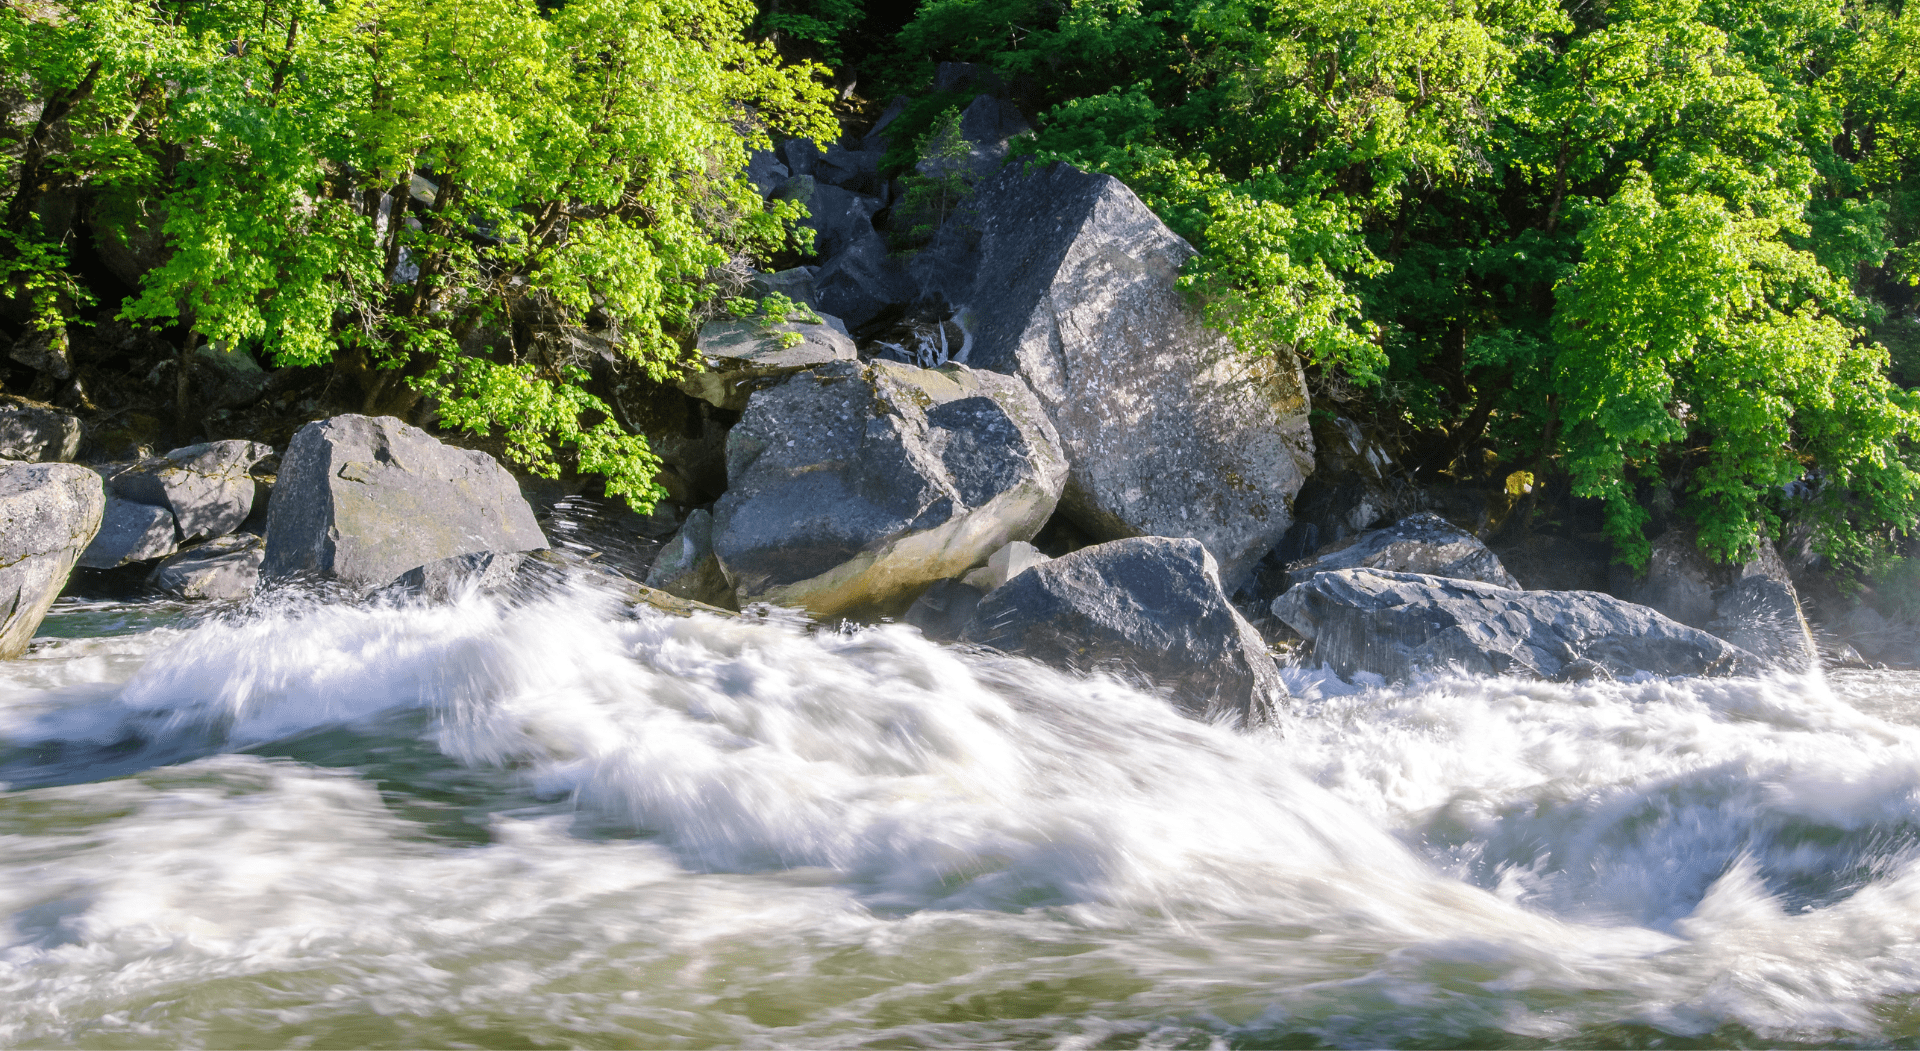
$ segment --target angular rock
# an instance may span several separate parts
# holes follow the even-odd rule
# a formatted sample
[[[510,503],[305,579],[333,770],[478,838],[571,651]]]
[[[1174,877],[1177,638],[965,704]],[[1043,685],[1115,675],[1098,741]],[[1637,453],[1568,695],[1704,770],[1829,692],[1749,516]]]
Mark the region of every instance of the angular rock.
[[[450,601],[468,592],[491,590],[509,583],[526,557],[524,553],[485,551],[447,557],[412,569],[395,578],[394,585],[437,601]]]
[[[710,321],[699,331],[698,348],[707,370],[674,379],[681,390],[716,407],[736,411],[745,410],[751,393],[782,377],[830,362],[857,360],[856,344],[842,331],[830,325],[788,322],[769,325],[757,320]],[[783,347],[783,336],[798,335],[801,341]]]
[[[1195,537],[1216,557],[1231,589],[1288,529],[1290,503],[1314,464],[1306,388],[1298,363],[1291,355],[1250,358],[1209,328],[1175,282],[1180,267],[1194,252],[1117,180],[1057,164],[1028,174],[1009,167],[980,189],[975,203],[980,229],[978,260],[970,286],[934,291],[969,317],[973,341],[966,364],[1022,376],[1039,396],[1061,435],[1072,471],[1062,510],[1085,531],[1098,538],[1150,535]]]
[[[126,499],[167,508],[177,523],[182,541],[225,535],[238,528],[251,512],[257,485],[250,473],[252,466],[273,453],[272,447],[256,442],[227,440],[186,447],[133,465],[113,475],[110,484],[115,494]]]
[[[754,184],[763,197],[770,195],[787,181],[792,174],[773,151],[755,150],[750,154],[746,172],[748,180]]]
[[[15,399],[0,397],[0,459],[27,462],[70,461],[77,454],[82,437],[82,425],[77,417],[50,407]]]
[[[794,138],[783,141],[777,149],[779,158],[795,177],[812,177],[815,164],[825,156],[825,151],[810,139]]]
[[[1048,562],[1050,558],[1033,545],[1023,541],[1014,541],[989,556],[987,565],[968,573],[962,580],[982,592],[990,592],[1005,584],[1008,580],[1029,568]]]
[[[858,194],[838,186],[816,181],[812,191],[805,199],[810,216],[801,224],[815,230],[814,252],[823,260],[830,260],[853,245],[866,235],[874,233],[873,218],[882,206],[877,198]]]
[[[963,159],[947,162],[935,159],[922,160],[915,166],[923,175],[938,176],[946,172],[949,163],[957,165],[970,180],[984,178],[1002,165],[1010,151],[1010,140],[1032,130],[1015,105],[1003,99],[983,94],[977,96],[961,114],[960,134],[971,145],[968,155]]]
[[[1223,591],[1217,564],[1200,542],[1186,538],[1139,537],[1088,547],[1026,570],[982,599],[960,640],[1027,656],[1054,666],[1076,670],[1115,669],[1124,675],[1136,673],[1169,690],[1182,710],[1207,718],[1225,714],[1248,726],[1266,721],[1287,694],[1275,663],[1256,630],[1236,611]]]
[[[12,344],[9,355],[12,360],[48,375],[55,379],[69,379],[73,374],[73,367],[68,344],[64,338],[58,339],[45,332],[31,331]]]
[[[889,128],[906,110],[911,104],[911,97],[904,95],[896,95],[891,98],[862,141],[863,149],[884,151],[890,146]]]
[[[1519,589],[1520,584],[1479,538],[1432,513],[1424,512],[1407,517],[1391,527],[1366,532],[1343,544],[1322,551],[1311,560],[1290,568],[1290,580],[1295,585],[1317,574],[1338,569],[1364,568],[1479,581],[1504,588]]]
[[[98,530],[78,560],[80,566],[97,569],[110,569],[124,565],[166,557],[178,550],[179,538],[175,517],[167,508],[129,500],[117,495],[108,495]]]
[[[802,266],[772,273],[756,273],[749,283],[747,293],[751,297],[763,297],[776,293],[784,295],[790,299],[818,309],[813,279],[816,267]]]
[[[444,445],[427,433],[394,418],[344,415],[304,425],[284,453],[268,516],[263,578],[272,581],[308,575],[366,586],[383,586],[407,570],[457,555],[544,549],[548,545],[511,475],[488,454]]]
[[[890,254],[884,238],[877,231],[869,230],[815,271],[814,284],[820,308],[842,319],[851,328],[860,329],[890,307],[907,303],[915,298],[915,285],[902,261]]]
[[[1754,674],[1763,666],[1758,657],[1706,632],[1676,622],[1651,609],[1595,592],[1530,592],[1461,579],[1345,568],[1316,575],[1273,600],[1273,614],[1312,643],[1315,659],[1347,677],[1363,671],[1399,682],[1423,672],[1459,671],[1482,675],[1524,675],[1556,681],[1587,678],[1600,673],[1622,676],[1642,671],[1665,676]]]
[[[1004,94],[1008,88],[996,69],[984,64],[965,62],[939,62],[936,67],[934,86],[935,92],[960,92],[969,90],[991,94]]]
[[[1274,558],[1282,565],[1293,563],[1357,534],[1425,509],[1423,495],[1410,481],[1389,443],[1376,431],[1341,415],[1317,413],[1310,426],[1315,448],[1315,468],[1292,504],[1293,522],[1275,550]]]
[[[264,554],[264,539],[251,534],[234,534],[216,538],[171,556],[161,563],[147,579],[150,585],[166,593],[186,599],[239,600],[251,595],[257,583]]]
[[[1695,528],[1677,523],[1655,538],[1645,574],[1636,576],[1617,566],[1611,591],[1629,600],[1651,606],[1674,619],[1708,631],[1789,670],[1806,671],[1818,660],[1817,651],[1784,560],[1764,536],[1749,561],[1730,564],[1716,564],[1699,549]]]
[[[272,377],[244,350],[203,345],[195,349],[194,357],[202,404],[208,408],[230,408],[248,405],[259,399],[267,391]]]
[[[885,148],[871,148],[859,150],[848,150],[836,144],[829,147],[825,155],[815,164],[812,174],[817,181],[849,190],[857,194],[876,195],[880,192],[879,167],[885,153]]]
[[[712,540],[713,518],[707,510],[698,509],[691,512],[677,533],[661,550],[645,580],[646,585],[683,598],[722,608],[735,607],[733,584],[714,552]]]
[[[33,464],[0,461],[0,659],[11,659],[23,653],[66,581],[80,553],[88,547],[100,525],[106,499],[100,476],[87,468],[66,464]]]
[[[878,361],[833,363],[756,393],[727,440],[729,489],[714,509],[714,549],[734,582],[738,601],[802,607],[818,615],[870,610],[895,613],[930,582],[959,575],[1012,540],[1031,540],[1052,513],[1066,475],[1056,436],[1032,394],[1017,379],[954,365],[933,371]]]

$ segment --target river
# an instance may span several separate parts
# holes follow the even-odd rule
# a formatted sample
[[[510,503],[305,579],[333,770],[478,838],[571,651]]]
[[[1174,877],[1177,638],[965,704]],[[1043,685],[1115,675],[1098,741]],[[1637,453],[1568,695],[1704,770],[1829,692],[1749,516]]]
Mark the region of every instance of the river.
[[[809,634],[788,623],[637,614],[585,580],[535,596],[438,604],[276,595],[214,613],[162,602],[60,601],[31,654],[0,671],[0,1044],[15,1047],[1187,1047],[1915,1045],[1920,1023],[1920,676],[1884,671],[1797,678],[1559,684],[1443,677],[1408,687],[1352,686],[1306,670],[1287,673],[1296,697],[1278,727],[1246,735],[1191,721],[1127,686],[935,645],[900,627]]]

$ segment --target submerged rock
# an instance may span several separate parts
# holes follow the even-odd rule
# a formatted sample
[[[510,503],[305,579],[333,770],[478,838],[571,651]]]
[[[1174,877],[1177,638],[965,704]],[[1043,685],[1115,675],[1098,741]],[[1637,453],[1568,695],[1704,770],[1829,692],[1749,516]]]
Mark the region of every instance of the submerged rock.
[[[1222,589],[1218,565],[1200,541],[1182,538],[1141,537],[1095,545],[1025,569],[981,600],[961,640],[1023,655],[1059,667],[1077,670],[1111,669],[1125,675],[1139,674],[1171,692],[1177,706],[1191,714],[1208,717],[1225,714],[1247,725],[1266,721],[1287,693],[1276,665],[1255,629],[1234,609]]]
[[[383,586],[410,569],[459,555],[543,549],[548,545],[511,475],[486,453],[446,446],[428,434],[395,418],[344,415],[306,425],[296,434],[283,457],[268,517],[263,577],[272,580],[311,575],[366,586]]]
[[[948,642],[957,640],[970,622],[983,596],[979,588],[960,580],[949,579],[936,582],[918,597],[901,617],[901,621],[920,630],[924,636],[935,641]]]
[[[932,258],[915,266],[935,285],[927,290],[966,317],[973,340],[965,364],[1021,376],[1031,385],[1058,430],[1072,470],[1061,510],[1091,536],[1109,539],[1137,535],[1194,536],[1215,556],[1231,588],[1278,542],[1290,524],[1289,506],[1314,463],[1304,379],[1293,355],[1249,357],[1211,328],[1176,283],[1180,267],[1195,253],[1118,180],[1057,164],[1031,174],[1011,165],[981,187],[972,206],[979,225],[977,260],[965,266]]]
[[[756,393],[727,443],[728,490],[715,506],[713,546],[741,601],[800,607],[819,615],[868,610],[896,612],[931,582],[963,573],[1012,540],[1031,540],[1055,508],[1067,472],[1054,431],[1030,392],[1017,379],[954,365],[932,370],[881,361],[833,363]]]
[[[272,447],[255,442],[227,440],[186,447],[131,465],[112,474],[110,486],[121,498],[168,509],[177,524],[182,542],[224,535],[238,528],[251,514],[257,486],[250,473],[252,466],[273,453]]]
[[[150,585],[169,594],[186,599],[236,600],[248,597],[257,584],[264,553],[264,539],[250,534],[235,534],[217,538],[169,557],[158,566],[148,579]]]
[[[77,417],[50,407],[15,399],[0,398],[0,460],[31,462],[71,461],[78,452],[83,432],[81,422]]]
[[[1306,563],[1289,567],[1290,582],[1296,585],[1320,573],[1338,569],[1365,568],[1479,581],[1504,588],[1519,589],[1521,585],[1477,536],[1430,512],[1422,512],[1403,519],[1392,526],[1363,533],[1346,543],[1324,550]]]
[[[30,464],[0,460],[0,659],[12,659],[25,651],[47,611],[64,586],[81,552],[87,548],[100,525],[106,500],[100,476],[87,468],[66,464]]]
[[[1598,674],[1714,675],[1753,674],[1763,665],[1754,655],[1704,631],[1678,623],[1649,608],[1598,593],[1520,591],[1475,581],[1368,569],[1344,569],[1320,573],[1288,590],[1271,604],[1273,614],[1312,643],[1315,658],[1345,677],[1365,671],[1392,681],[1450,669],[1481,675],[1526,675],[1551,680],[1581,679]]]
[[[439,601],[449,601],[467,592],[489,590],[503,586],[512,581],[526,556],[519,552],[482,551],[443,558],[407,571],[395,579],[394,584],[400,588]]]

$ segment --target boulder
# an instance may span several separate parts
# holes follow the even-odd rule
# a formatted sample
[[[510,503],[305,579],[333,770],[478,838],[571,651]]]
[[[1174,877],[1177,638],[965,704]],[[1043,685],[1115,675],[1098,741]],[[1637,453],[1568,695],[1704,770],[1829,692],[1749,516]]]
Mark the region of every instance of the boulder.
[[[195,349],[193,358],[198,381],[200,401],[203,407],[214,409],[245,406],[257,401],[270,387],[271,377],[248,352],[236,348],[202,345]]]
[[[238,600],[251,595],[258,581],[264,553],[264,539],[250,534],[235,534],[216,538],[166,558],[149,577],[148,583],[160,591],[185,599]]]
[[[1819,659],[1786,564],[1770,542],[1763,537],[1748,562],[1715,564],[1698,546],[1696,529],[1677,523],[1654,539],[1646,571],[1638,576],[1617,566],[1610,591],[1624,598],[1652,607],[1674,619],[1708,631],[1744,647],[1782,667],[1798,671],[1810,669]]]
[[[980,94],[961,112],[960,133],[970,146],[967,157],[954,161],[969,179],[983,179],[1003,164],[1010,150],[1010,140],[1033,130],[1012,102],[991,95]],[[915,166],[922,174],[933,176],[944,174],[947,162],[926,158]]]
[[[818,309],[817,296],[814,286],[813,279],[816,267],[802,266],[772,273],[756,273],[748,283],[747,295],[757,298],[779,293],[794,301]]]
[[[718,408],[739,411],[745,409],[753,391],[792,373],[836,361],[856,361],[857,349],[851,338],[833,325],[787,322],[768,324],[758,320],[710,321],[700,329],[697,346],[706,370],[675,378],[681,390]]]
[[[0,460],[29,462],[70,461],[77,454],[82,436],[82,425],[77,417],[50,407],[18,399],[0,397]]]
[[[1315,449],[1315,467],[1292,504],[1292,524],[1275,549],[1274,559],[1282,566],[1311,557],[1315,553],[1365,531],[1425,509],[1421,492],[1411,483],[1390,442],[1375,429],[1338,414],[1316,414],[1310,425]]]
[[[1365,568],[1479,581],[1501,587],[1519,589],[1520,584],[1478,537],[1428,511],[1407,517],[1391,527],[1369,531],[1324,550],[1309,561],[1290,567],[1290,582],[1295,585],[1322,572],[1342,569]]]
[[[257,485],[250,474],[252,466],[273,453],[272,447],[260,443],[230,440],[186,447],[140,462],[115,473],[109,482],[116,496],[168,509],[177,523],[182,541],[225,535],[238,528],[251,512]]]
[[[1061,509],[1096,539],[1151,535],[1195,537],[1216,557],[1231,590],[1276,543],[1290,525],[1289,505],[1314,463],[1306,388],[1297,360],[1290,355],[1250,358],[1204,324],[1198,311],[1176,284],[1179,269],[1194,252],[1116,179],[1057,164],[1029,173],[1007,167],[977,193],[978,259],[970,285],[931,290],[967,316],[973,339],[965,364],[1024,377],[1040,399],[1060,433],[1072,471]]]
[[[262,577],[270,581],[310,575],[365,586],[386,585],[407,570],[457,555],[544,549],[548,545],[511,475],[488,454],[444,445],[427,433],[394,418],[344,415],[308,424],[297,432],[282,458],[268,519]]]
[[[124,565],[166,557],[178,550],[179,538],[175,517],[167,508],[126,499],[117,495],[109,495],[96,533],[78,560],[78,565],[95,569],[111,569]]]
[[[874,232],[873,219],[882,205],[878,198],[857,194],[849,190],[815,180],[811,191],[804,199],[810,216],[801,224],[815,230],[814,251],[820,258],[829,260],[853,245],[863,237]]]
[[[1026,656],[1054,666],[1077,670],[1111,669],[1125,676],[1142,675],[1169,692],[1180,709],[1204,717],[1229,716],[1245,725],[1267,721],[1286,693],[1275,663],[1256,630],[1236,611],[1223,591],[1217,563],[1199,541],[1186,538],[1139,537],[1091,546],[1028,569],[982,599],[960,640]]]
[[[863,149],[885,151],[890,145],[889,128],[911,105],[912,99],[905,95],[894,95],[866,134],[861,143]]]
[[[766,197],[783,185],[792,173],[773,151],[754,150],[750,153],[746,171],[747,178],[759,191],[762,197]]]
[[[1321,573],[1288,590],[1271,604],[1274,615],[1313,644],[1314,658],[1344,676],[1365,672],[1398,682],[1420,673],[1453,670],[1482,675],[1522,675],[1558,681],[1604,675],[1722,675],[1755,673],[1763,664],[1754,655],[1708,633],[1671,620],[1652,609],[1595,592],[1531,592],[1460,579],[1368,569],[1344,569]]]
[[[1819,662],[1818,650],[1792,584],[1760,575],[1745,577],[1715,594],[1715,619],[1706,625],[1706,630],[1778,667],[1799,673],[1813,670]]]
[[[810,139],[793,138],[784,141],[777,148],[778,157],[795,177],[812,177],[815,164],[826,155],[824,151]]]
[[[936,67],[934,92],[954,92],[973,91],[991,94],[1004,94],[1008,87],[997,71],[985,64],[964,62],[939,62]]]
[[[1031,540],[1054,510],[1067,472],[1054,431],[1031,393],[1015,378],[951,365],[934,371],[878,361],[833,363],[755,393],[727,443],[729,489],[714,507],[713,548],[735,585],[738,601],[802,607],[820,616],[855,611],[895,612],[933,581],[960,575],[1012,540]]]
[[[843,188],[858,194],[877,195],[881,189],[879,170],[885,151],[884,147],[849,150],[836,144],[830,146],[823,157],[816,162],[812,174],[818,182]]]
[[[40,464],[0,461],[0,660],[21,656],[65,583],[80,554],[88,547],[101,523],[106,498],[99,474],[83,467],[56,463]]]
[[[661,549],[645,580],[646,585],[679,597],[723,608],[735,607],[733,584],[714,552],[712,540],[713,518],[708,510],[698,509],[691,512],[674,537]]]
[[[847,326],[858,330],[890,308],[910,302],[915,296],[915,284],[902,261],[890,254],[886,241],[878,232],[870,228],[815,271],[814,282],[819,308],[843,319]]]

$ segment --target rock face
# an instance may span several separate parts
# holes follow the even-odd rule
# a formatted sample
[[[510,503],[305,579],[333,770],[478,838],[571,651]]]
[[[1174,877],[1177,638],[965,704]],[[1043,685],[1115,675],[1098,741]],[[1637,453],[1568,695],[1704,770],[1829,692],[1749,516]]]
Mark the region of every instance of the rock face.
[[[801,370],[836,361],[857,360],[856,344],[846,334],[831,325],[786,322],[770,325],[755,320],[713,321],[701,327],[697,344],[707,370],[677,378],[675,384],[687,393],[719,408],[743,411],[752,392],[774,380]],[[799,336],[799,343],[782,337]]]
[[[1340,569],[1363,568],[1472,580],[1517,590],[1521,586],[1479,538],[1432,513],[1424,512],[1407,517],[1390,527],[1361,534],[1347,543],[1322,552],[1309,562],[1290,568],[1291,582],[1296,585],[1320,573]]]
[[[1452,668],[1475,675],[1517,674],[1558,681],[1647,671],[1657,675],[1720,675],[1756,673],[1762,664],[1755,656],[1705,632],[1674,621],[1648,608],[1595,592],[1528,592],[1460,579],[1349,568],[1318,574],[1274,600],[1273,614],[1313,643],[1315,658],[1346,677],[1364,671],[1392,681]]]
[[[1210,329],[1175,284],[1177,272],[1194,250],[1159,221],[1120,181],[1057,164],[1028,175],[1010,166],[981,187],[974,205],[980,223],[978,257],[970,286],[933,290],[967,316],[974,343],[964,361],[974,367],[1021,375],[1041,399],[1060,434],[1072,471],[1061,509],[1090,535],[1106,538],[1142,535],[1193,536],[1216,556],[1231,588],[1288,530],[1290,504],[1314,463],[1304,379],[1291,357],[1248,358]]]
[[[850,327],[859,329],[891,307],[914,299],[914,284],[901,261],[890,254],[885,239],[876,231],[869,230],[819,267],[813,276],[819,308],[842,319]]]
[[[878,361],[830,364],[754,394],[744,416],[727,439],[728,490],[715,506],[713,546],[741,601],[804,607],[818,615],[901,606],[932,581],[957,576],[1012,540],[1030,540],[1056,506],[1067,471],[1052,427],[1029,391],[1017,379],[952,365],[933,371]]]
[[[79,418],[52,408],[23,401],[0,398],[0,459],[28,462],[69,461],[77,454],[82,436],[82,427]]]
[[[114,495],[107,498],[99,528],[78,560],[80,566],[97,569],[110,569],[136,562],[166,557],[177,551],[179,539],[174,516],[167,508],[130,500]]]
[[[723,608],[734,608],[733,585],[714,551],[712,539],[713,519],[709,511],[698,509],[691,512],[679,530],[659,553],[645,580],[646,585],[679,597]]]
[[[344,415],[306,425],[295,436],[283,457],[268,517],[263,577],[271,581],[309,574],[365,586],[385,585],[407,570],[464,553],[533,551],[547,546],[529,507],[509,473],[485,453],[450,447],[395,418]]]
[[[149,584],[166,593],[186,599],[235,600],[249,597],[257,583],[264,554],[264,539],[250,534],[237,534],[217,538],[169,557],[159,565],[149,577]]]
[[[1314,418],[1311,428],[1315,450],[1315,469],[1293,502],[1293,522],[1275,550],[1275,559],[1282,565],[1296,562],[1357,534],[1425,509],[1420,491],[1412,485],[1388,441],[1375,430],[1342,416],[1330,414]]]
[[[88,546],[101,522],[106,496],[98,473],[74,465],[0,462],[0,659],[11,659],[23,653],[83,550]]]
[[[1096,545],[1027,569],[981,600],[961,640],[1024,655],[1058,667],[1087,670],[1103,667],[1144,675],[1173,694],[1176,704],[1189,713],[1210,717],[1226,713],[1246,724],[1264,722],[1287,692],[1258,632],[1235,610],[1223,592],[1216,562],[1199,541],[1184,538],[1140,537]]]
[[[250,473],[252,466],[273,453],[271,446],[247,441],[229,440],[186,447],[134,465],[112,475],[111,488],[121,498],[168,509],[177,523],[182,541],[225,535],[238,528],[251,512],[256,488]]]

